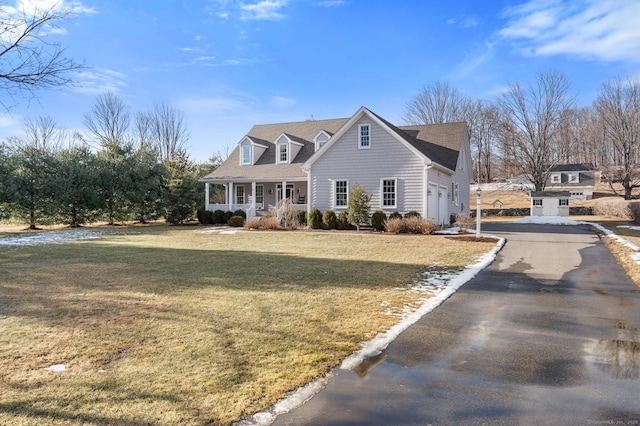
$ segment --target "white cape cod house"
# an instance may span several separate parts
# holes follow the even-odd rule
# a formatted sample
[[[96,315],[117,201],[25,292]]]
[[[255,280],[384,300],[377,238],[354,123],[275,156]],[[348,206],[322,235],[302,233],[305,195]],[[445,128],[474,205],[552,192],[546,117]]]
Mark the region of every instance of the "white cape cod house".
[[[473,179],[469,143],[466,126],[464,122],[396,127],[363,106],[350,118],[261,125],[254,126],[222,165],[200,180],[205,183],[206,210],[245,210],[248,217],[270,213],[275,215],[285,199],[294,207],[309,212],[314,206],[323,212],[330,209],[337,213],[348,208],[348,195],[357,183],[371,195],[371,211],[381,210],[387,213],[416,211],[438,223],[448,223],[452,214],[469,213],[469,186]],[[209,184],[221,184],[225,186],[226,202],[222,204],[209,204]]]

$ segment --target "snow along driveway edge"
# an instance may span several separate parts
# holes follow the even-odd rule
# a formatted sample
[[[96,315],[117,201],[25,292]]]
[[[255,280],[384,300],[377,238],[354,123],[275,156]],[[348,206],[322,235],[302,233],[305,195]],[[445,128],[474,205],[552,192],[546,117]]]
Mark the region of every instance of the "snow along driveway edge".
[[[351,370],[361,364],[365,359],[379,354],[406,329],[415,323],[423,316],[431,312],[457,291],[461,287],[494,261],[495,257],[504,245],[505,239],[497,238],[496,246],[488,253],[479,258],[478,262],[464,268],[460,273],[451,275],[446,285],[440,288],[436,295],[426,300],[416,311],[405,317],[395,326],[362,344],[362,348],[345,359],[339,369]],[[325,376],[319,378],[302,387],[274,405],[270,410],[255,414],[250,418],[233,424],[239,426],[258,425],[262,426],[272,424],[278,415],[284,414],[301,406],[324,388],[333,374],[329,373]],[[427,277],[426,282],[431,278]]]

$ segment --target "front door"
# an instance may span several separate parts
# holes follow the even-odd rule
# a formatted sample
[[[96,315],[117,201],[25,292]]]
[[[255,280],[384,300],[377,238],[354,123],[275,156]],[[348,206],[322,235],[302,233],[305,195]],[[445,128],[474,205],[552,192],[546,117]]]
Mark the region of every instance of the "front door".
[[[294,184],[286,184],[286,190],[284,198],[289,198],[293,199],[294,193]],[[282,194],[282,184],[278,184],[277,187],[277,202],[281,201],[283,199]]]

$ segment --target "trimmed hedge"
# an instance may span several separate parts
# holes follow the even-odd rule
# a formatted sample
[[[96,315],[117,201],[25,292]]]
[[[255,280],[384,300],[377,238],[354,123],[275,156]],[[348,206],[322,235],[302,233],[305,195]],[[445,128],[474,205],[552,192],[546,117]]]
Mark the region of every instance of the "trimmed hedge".
[[[324,229],[329,229],[329,230],[338,228],[337,227],[337,217],[334,211],[332,210],[329,210],[325,211],[322,217],[322,224]]]
[[[387,219],[387,215],[382,211],[377,211],[373,213],[371,220],[371,224],[374,229],[378,231],[384,231],[385,227],[384,225]]]
[[[308,226],[312,229],[322,229],[322,214],[317,208],[313,208],[309,214],[308,217]]]

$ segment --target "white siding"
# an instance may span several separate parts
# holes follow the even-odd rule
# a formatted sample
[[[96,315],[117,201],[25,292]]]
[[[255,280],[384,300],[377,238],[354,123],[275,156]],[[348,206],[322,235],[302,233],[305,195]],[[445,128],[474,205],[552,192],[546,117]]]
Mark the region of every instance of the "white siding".
[[[423,214],[424,174],[424,161],[374,122],[368,117],[364,116],[342,135],[311,167],[311,198],[313,206],[322,211],[333,209],[333,180],[349,180],[349,192],[359,183],[372,196],[370,204],[371,212],[382,210],[388,214],[394,211],[405,213],[409,211],[417,211]],[[382,178],[386,179],[397,178],[397,207],[392,209],[381,207],[381,182]],[[359,149],[358,129],[360,124],[370,124],[370,149]]]

